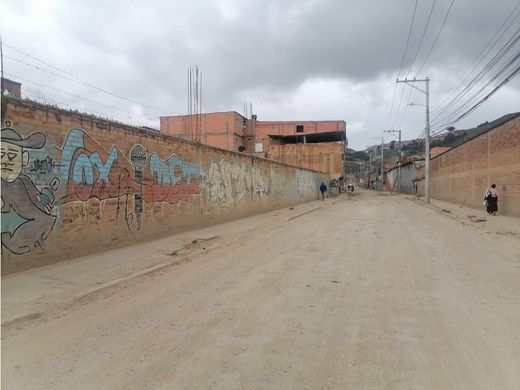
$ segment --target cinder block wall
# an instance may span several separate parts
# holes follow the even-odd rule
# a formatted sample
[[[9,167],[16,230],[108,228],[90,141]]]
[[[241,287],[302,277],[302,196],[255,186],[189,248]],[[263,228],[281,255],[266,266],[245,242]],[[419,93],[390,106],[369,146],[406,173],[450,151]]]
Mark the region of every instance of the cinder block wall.
[[[2,272],[8,273],[43,265],[199,227],[256,214],[278,208],[318,199],[320,183],[329,179],[323,174],[271,161],[198,144],[158,133],[17,99],[2,98],[2,120],[11,121],[10,130],[2,129]]]
[[[520,116],[505,123],[431,160],[431,197],[475,208],[482,208],[482,198],[487,187],[492,184],[496,184],[499,195],[499,214],[520,217]],[[424,179],[420,184],[420,194],[424,194]]]

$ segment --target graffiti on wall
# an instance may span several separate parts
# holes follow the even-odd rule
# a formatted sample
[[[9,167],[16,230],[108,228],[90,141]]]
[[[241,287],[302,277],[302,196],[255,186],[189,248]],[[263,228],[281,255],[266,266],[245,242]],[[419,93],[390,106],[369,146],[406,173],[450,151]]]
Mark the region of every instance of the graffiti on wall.
[[[319,182],[311,171],[298,170],[288,176],[283,169],[276,171],[246,162],[225,159],[213,161],[203,172],[198,164],[186,160],[175,154],[160,154],[139,143],[127,144],[124,148],[117,144],[108,145],[79,128],[74,128],[67,132],[62,141],[57,142],[53,135],[41,132],[21,133],[8,123],[2,130],[1,178],[2,248],[14,254],[24,254],[45,249],[47,242],[53,231],[78,233],[84,224],[110,223],[117,229],[139,231],[143,229],[148,218],[159,220],[168,214],[168,208],[189,200],[204,189],[204,196],[201,200],[210,207],[224,208],[237,207],[242,203],[261,201],[273,196],[293,197],[297,199],[310,199],[318,193]]]
[[[200,171],[198,165],[186,162],[173,154],[163,161],[157,153],[148,154],[145,147],[139,144],[132,145],[126,155],[116,144],[107,149],[81,129],[71,129],[60,148],[53,145],[46,145],[47,137],[43,132],[35,132],[23,138],[8,122],[1,132],[2,148],[1,156],[2,178],[2,251],[5,247],[14,254],[22,254],[45,249],[45,241],[59,220],[71,224],[96,223],[103,219],[104,203],[110,201],[115,205],[115,224],[123,223],[130,231],[141,230],[147,205],[151,211],[156,203],[175,204],[200,192]],[[30,157],[35,150],[40,151],[37,157]]]
[[[108,151],[81,129],[72,129],[68,134],[61,149],[61,162],[59,166],[59,178],[68,185],[61,195],[65,202],[78,200],[86,201],[93,197],[101,200],[118,197],[136,191],[136,184],[132,174],[132,166],[121,151],[115,146]]]
[[[199,192],[200,186],[200,170],[198,164],[191,164],[186,162],[174,155],[172,155],[163,162],[155,152],[150,157],[149,166],[150,164],[150,173],[153,178],[153,185],[151,189],[151,201],[156,202],[165,202],[173,204],[181,200],[186,199],[192,194]]]
[[[53,213],[55,194],[61,184],[59,178],[52,178],[47,187],[39,188],[29,176],[21,171],[30,164],[30,151],[43,148],[46,142],[46,135],[40,132],[35,132],[24,138],[12,127],[10,122],[6,121],[6,127],[1,129],[1,235],[2,249],[6,248],[13,253],[22,254],[45,249],[45,241],[55,225],[56,217]]]
[[[314,174],[311,172],[298,169],[297,168],[296,173],[297,192],[299,197],[306,199],[311,199],[318,196],[318,192],[321,181],[315,178]]]
[[[211,162],[207,175],[204,178],[204,182],[208,191],[210,205],[215,205],[223,207],[235,206],[246,198],[258,199],[262,199],[266,197],[270,194],[270,182],[268,177],[259,167],[250,166],[240,162],[222,160],[218,162]]]
[[[271,171],[271,195],[276,196],[288,197],[294,199],[298,198],[296,190],[296,184],[294,180],[294,176],[293,171],[289,173],[287,168],[282,169],[273,168]]]

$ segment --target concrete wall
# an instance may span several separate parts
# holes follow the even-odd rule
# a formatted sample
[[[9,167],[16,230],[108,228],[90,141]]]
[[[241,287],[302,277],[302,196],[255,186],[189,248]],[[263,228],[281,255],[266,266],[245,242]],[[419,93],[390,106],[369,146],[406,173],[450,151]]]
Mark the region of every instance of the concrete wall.
[[[7,273],[150,239],[194,228],[250,215],[319,198],[319,183],[328,180],[328,176],[276,162],[214,148],[165,135],[21,100],[2,98],[2,119],[11,121],[11,130],[2,128],[2,270]]]
[[[485,189],[495,182],[499,195],[499,214],[520,217],[520,116],[517,117],[431,160],[431,198],[444,200],[476,208],[482,208],[482,200]],[[424,194],[424,179],[419,184],[419,194]]]
[[[414,193],[413,179],[415,178],[415,167],[413,163],[401,166],[400,175],[401,175],[400,182],[400,193],[410,194]],[[385,187],[387,191],[393,192],[397,192],[399,189],[398,181],[399,179],[398,169],[393,169],[385,174],[386,178],[385,181]]]

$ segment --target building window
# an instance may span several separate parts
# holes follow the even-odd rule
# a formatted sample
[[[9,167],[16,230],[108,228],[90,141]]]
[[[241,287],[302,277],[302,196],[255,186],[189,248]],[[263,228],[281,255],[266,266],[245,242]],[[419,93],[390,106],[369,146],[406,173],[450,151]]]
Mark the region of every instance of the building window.
[[[296,132],[299,133],[304,132],[304,125],[296,125]]]

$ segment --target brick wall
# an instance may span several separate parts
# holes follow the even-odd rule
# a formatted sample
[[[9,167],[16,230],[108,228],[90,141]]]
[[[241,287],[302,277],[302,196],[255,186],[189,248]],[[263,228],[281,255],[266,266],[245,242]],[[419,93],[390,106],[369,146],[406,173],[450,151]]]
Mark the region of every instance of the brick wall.
[[[2,97],[6,92],[9,96],[17,97],[15,98],[21,98],[21,83],[11,80],[5,78],[1,78],[1,93]]]
[[[499,214],[520,217],[520,115],[461,145],[446,152],[431,160],[431,198],[444,200],[476,208],[482,208],[482,198],[487,187],[494,183],[499,193]],[[419,194],[424,194],[424,179],[420,184]]]
[[[330,173],[332,178],[338,178],[343,175],[344,148],[342,143],[317,143],[313,144],[286,144],[280,145],[270,144],[268,157],[275,160],[317,171]]]
[[[2,98],[2,119],[11,121],[10,130],[2,129],[2,271],[8,273],[183,231],[298,203],[318,199],[320,182],[329,179],[325,175],[276,162],[227,151],[165,135],[21,100]]]
[[[221,112],[217,113],[202,114],[198,117],[194,115],[188,116],[172,116],[160,118],[160,128],[162,133],[168,134],[190,140],[199,140],[201,143],[233,151],[238,151],[237,136],[242,138],[244,131],[244,118],[236,112]]]

